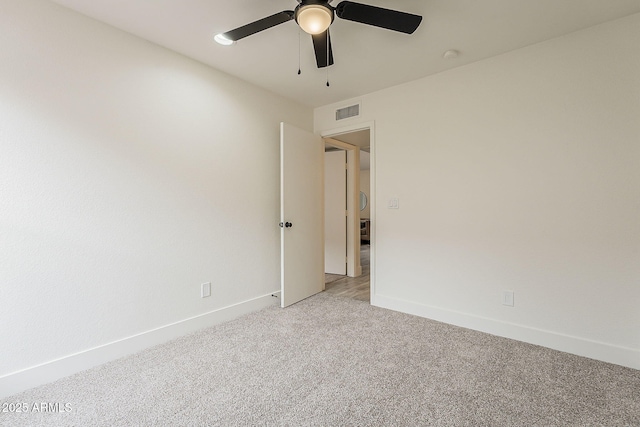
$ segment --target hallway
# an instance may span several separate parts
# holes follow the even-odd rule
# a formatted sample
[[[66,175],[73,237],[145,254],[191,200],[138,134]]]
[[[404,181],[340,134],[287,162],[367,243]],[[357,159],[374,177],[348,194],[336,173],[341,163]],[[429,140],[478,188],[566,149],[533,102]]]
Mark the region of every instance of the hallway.
[[[358,277],[352,277],[330,274],[325,274],[325,291],[332,294],[340,296],[368,302],[370,301],[370,244],[361,244],[361,255],[362,275]]]

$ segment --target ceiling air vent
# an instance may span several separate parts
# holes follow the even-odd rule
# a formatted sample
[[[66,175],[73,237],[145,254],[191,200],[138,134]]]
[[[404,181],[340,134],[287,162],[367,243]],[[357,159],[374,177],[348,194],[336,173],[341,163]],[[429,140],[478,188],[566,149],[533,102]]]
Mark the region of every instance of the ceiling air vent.
[[[336,121],[337,121],[357,116],[361,115],[360,114],[360,104],[356,104],[347,107],[341,108],[336,110]]]

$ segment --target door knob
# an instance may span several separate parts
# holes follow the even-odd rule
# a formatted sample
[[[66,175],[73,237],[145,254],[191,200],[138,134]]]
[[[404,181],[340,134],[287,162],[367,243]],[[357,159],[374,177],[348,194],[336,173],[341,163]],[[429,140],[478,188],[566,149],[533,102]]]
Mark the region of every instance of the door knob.
[[[291,228],[292,227],[292,223],[290,222],[286,222],[284,223],[280,222],[279,225],[281,227]]]

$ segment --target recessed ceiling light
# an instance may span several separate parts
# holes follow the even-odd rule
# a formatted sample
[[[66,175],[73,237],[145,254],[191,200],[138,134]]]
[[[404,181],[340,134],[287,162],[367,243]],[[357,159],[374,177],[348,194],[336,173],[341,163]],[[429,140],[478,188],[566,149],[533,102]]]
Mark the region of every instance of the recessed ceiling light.
[[[224,36],[224,34],[220,33],[221,34],[217,34],[214,36],[214,40],[218,43],[222,45],[228,46],[233,44],[235,42]]]

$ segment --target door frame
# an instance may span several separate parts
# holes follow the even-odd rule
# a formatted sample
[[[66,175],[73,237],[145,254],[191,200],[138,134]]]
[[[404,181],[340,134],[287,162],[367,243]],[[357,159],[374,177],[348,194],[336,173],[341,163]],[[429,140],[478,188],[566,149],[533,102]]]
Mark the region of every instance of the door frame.
[[[350,261],[347,257],[350,237],[349,230],[349,215],[351,211],[348,206],[349,188],[347,180],[349,176],[347,155],[347,151],[341,148],[334,151],[326,151],[327,145],[336,148],[331,139],[323,139],[325,146],[324,159],[325,163],[324,172],[324,214],[325,226],[324,231],[325,273],[343,275],[349,275]],[[327,251],[327,238],[330,233],[335,237],[339,234],[340,251]],[[340,181],[338,186],[332,186],[329,192],[327,188],[327,179]],[[332,244],[337,244],[337,239],[331,239]],[[327,206],[328,197],[333,203]],[[331,226],[327,228],[327,221],[331,221]],[[340,225],[334,223],[339,218]],[[340,232],[336,233],[338,226]]]
[[[359,183],[359,170],[360,166],[359,159],[359,147],[334,139],[330,137],[323,138],[326,145],[346,151],[347,157],[347,204],[346,208],[347,212],[347,228],[346,232],[347,238],[346,246],[347,260],[347,276],[352,277],[359,277],[362,273],[362,268],[360,260],[360,232],[358,211]]]
[[[375,266],[376,252],[375,248],[376,230],[376,165],[375,158],[375,121],[366,121],[341,127],[320,130],[320,136],[326,140],[344,134],[368,129],[370,137],[370,192],[369,197],[371,226],[370,232],[370,304],[375,305]],[[332,140],[353,148],[347,151],[349,170],[349,175],[352,179],[348,181],[348,201],[352,201],[354,209],[349,209],[353,216],[348,222],[347,236],[351,236],[352,242],[352,247],[348,246],[348,251],[347,258],[352,257],[356,260],[359,269],[358,276],[363,272],[360,263],[360,250],[359,197],[359,148],[336,140]],[[353,157],[357,158],[357,169],[354,161],[349,157],[350,152]],[[349,229],[350,224],[356,230]],[[353,147],[357,149],[357,155]],[[356,262],[351,263],[355,267]]]

